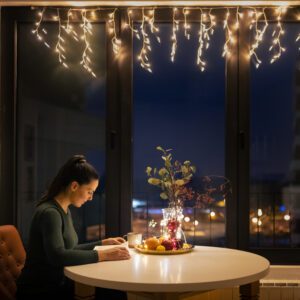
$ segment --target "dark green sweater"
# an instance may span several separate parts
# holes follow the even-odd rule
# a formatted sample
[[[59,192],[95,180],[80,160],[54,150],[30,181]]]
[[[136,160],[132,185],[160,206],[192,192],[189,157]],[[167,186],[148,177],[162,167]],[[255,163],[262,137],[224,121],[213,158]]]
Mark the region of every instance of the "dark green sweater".
[[[18,289],[27,294],[46,293],[55,289],[64,284],[64,275],[63,270],[64,266],[68,266],[93,263],[98,262],[98,256],[97,251],[93,250],[94,246],[101,244],[101,241],[85,244],[78,245],[78,238],[73,226],[70,209],[67,214],[55,200],[51,200],[38,206],[33,217],[30,230],[29,245],[25,265],[19,278],[17,283]]]

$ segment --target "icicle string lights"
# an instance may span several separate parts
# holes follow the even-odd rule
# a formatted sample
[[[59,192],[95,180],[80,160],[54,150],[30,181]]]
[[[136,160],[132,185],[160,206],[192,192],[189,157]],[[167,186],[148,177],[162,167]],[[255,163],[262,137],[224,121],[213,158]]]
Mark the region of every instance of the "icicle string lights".
[[[278,60],[281,55],[285,50],[286,49],[281,46],[280,36],[284,34],[284,32],[282,28],[281,19],[281,15],[286,12],[286,7],[278,7],[277,9],[276,7],[277,19],[277,29],[274,30],[272,34],[272,37],[274,37],[271,47],[270,46],[269,51],[272,51],[273,49],[277,49],[274,54],[270,61],[270,63],[274,63],[277,59]]]
[[[179,46],[177,37],[180,29],[180,24],[182,24],[184,35],[187,39],[191,39],[191,27],[190,22],[195,21],[196,11],[200,11],[200,16],[197,21],[199,24],[198,41],[197,62],[201,71],[206,69],[205,53],[210,45],[210,40],[216,24],[216,20],[212,12],[218,10],[226,11],[223,18],[221,13],[221,19],[224,23],[224,29],[226,36],[222,56],[228,58],[231,54],[233,45],[235,41],[236,31],[240,26],[240,21],[243,17],[242,8],[250,9],[250,19],[249,28],[253,30],[254,38],[249,47],[249,56],[257,68],[259,67],[262,62],[257,53],[258,48],[262,44],[269,22],[276,22],[276,27],[272,35],[273,39],[272,43],[269,49],[271,56],[270,62],[272,63],[278,60],[285,50],[282,44],[282,36],[284,32],[282,24],[282,16],[286,11],[287,8],[282,6],[276,7],[247,7],[234,6],[232,7],[215,7],[211,8],[191,7],[182,7],[179,9],[172,6],[172,24],[170,58],[173,63]],[[78,31],[76,32],[71,23],[78,18],[78,12],[81,16],[81,28],[83,32],[81,39],[84,44],[84,48],[81,59],[81,64],[92,76],[96,76],[91,67],[91,54],[90,39],[92,35],[92,27],[90,19],[95,18],[95,12],[99,10],[108,10],[108,30],[111,35],[112,49],[115,54],[119,54],[121,45],[121,40],[117,37],[116,22],[117,8],[95,8],[86,9],[73,7],[68,9],[66,13],[62,14],[63,8],[55,8],[57,14],[53,19],[58,22],[58,30],[57,41],[53,48],[57,54],[59,62],[61,65],[67,68],[66,55],[67,46],[65,41],[65,37],[69,36],[79,43],[80,41]],[[142,67],[151,73],[152,69],[149,59],[149,53],[152,49],[149,35],[152,33],[156,40],[160,43],[159,28],[155,22],[157,9],[153,7],[142,8],[136,7],[131,8],[127,8],[127,23],[124,24],[124,28],[128,28],[136,38],[142,40],[142,47],[138,57]],[[54,8],[42,8],[38,13],[38,19],[32,32],[38,40],[43,42],[46,47],[50,48],[50,46],[45,40],[47,32],[42,26],[45,10]],[[266,10],[275,12],[276,16],[276,20],[272,17],[268,20]],[[138,16],[141,16],[135,12],[142,12],[142,19]],[[300,41],[300,32],[296,40]],[[235,9],[235,17],[232,11]]]
[[[158,43],[161,43],[160,37],[156,34],[159,32],[159,28],[155,26],[155,9],[151,9],[153,10],[150,10],[150,17],[147,17],[146,15],[146,19],[150,26],[151,33],[153,33],[154,34],[156,39]]]
[[[108,22],[110,27],[109,31],[110,31],[111,34],[113,34],[112,40],[113,50],[114,54],[118,55],[121,47],[121,40],[117,38],[116,31],[115,18],[115,14],[117,9],[115,8],[113,12],[109,14],[109,18],[110,18]]]
[[[249,57],[253,56],[254,57],[254,61],[256,68],[258,68],[262,62],[258,57],[256,50],[259,46],[261,43],[263,39],[263,37],[268,26],[268,24],[267,17],[265,12],[265,8],[263,8],[262,12],[258,12],[257,9],[254,9],[254,13],[252,10],[251,12],[251,16],[255,15],[255,20],[252,19],[250,27],[250,30],[253,26],[253,23],[255,23],[255,38],[254,36],[255,41],[251,46],[249,53]],[[259,29],[258,26],[258,22],[261,16],[262,14],[264,18],[264,24],[262,29]]]
[[[206,64],[203,59],[202,56],[203,47],[204,43],[203,38],[203,33],[205,30],[205,24],[203,24],[203,11],[201,7],[200,10],[200,22],[199,39],[199,44],[197,56],[197,65],[200,65],[200,70],[203,71],[205,70],[205,66]]]
[[[142,9],[142,22],[140,26],[141,33],[142,35],[142,47],[139,55],[138,58],[140,61],[140,65],[144,68],[149,72],[152,73],[151,65],[149,61],[148,55],[148,51],[151,51],[152,49],[150,44],[150,40],[148,34],[146,33],[145,20],[147,20],[146,17],[149,18],[145,15],[145,11],[143,7]]]
[[[71,9],[69,9],[67,13],[67,21],[66,26],[63,25],[62,27],[68,35],[71,35],[75,41],[79,42],[78,34],[77,34],[75,30],[74,30],[72,25],[70,25],[70,17],[73,15]]]
[[[225,56],[230,57],[231,54],[230,49],[228,45],[234,43],[234,39],[232,33],[232,32],[229,27],[228,20],[229,22],[230,12],[228,7],[227,10],[224,22],[224,28],[226,32],[226,36],[227,36],[223,49],[223,51],[222,56],[225,57]]]
[[[89,35],[92,35],[92,26],[90,22],[88,20],[86,16],[86,11],[84,8],[81,13],[82,15],[82,23],[80,26],[82,27],[83,33],[82,37],[81,37],[84,42],[85,45],[84,50],[82,54],[82,58],[81,62],[80,62],[84,69],[88,72],[94,77],[96,77],[96,75],[93,71],[91,67],[91,60],[89,56],[89,53],[92,53],[92,50],[90,46],[89,39]]]
[[[184,33],[185,37],[189,40],[190,39],[190,35],[189,31],[191,27],[190,24],[187,23],[187,16],[189,13],[189,12],[188,8],[183,8],[184,22]]]
[[[60,14],[59,9],[57,9],[58,28],[58,32],[57,41],[55,48],[55,52],[57,53],[59,62],[61,64],[66,68],[68,68],[68,66],[65,61],[66,59],[65,54],[64,56],[65,50],[65,49],[63,46],[63,45],[65,41],[62,36],[61,29],[62,28]]]
[[[203,51],[203,47],[206,51],[209,47],[210,43],[210,35],[214,34],[214,30],[213,28],[216,24],[215,20],[214,22],[214,17],[211,13],[211,9],[209,9],[209,14],[208,12],[209,18],[209,25],[207,26],[205,22],[207,21],[207,14],[202,10],[204,9],[200,8],[200,24],[199,37],[198,42],[199,40],[199,45],[197,55],[197,63],[200,67],[200,70],[203,71],[205,70],[206,63],[203,59],[202,57]]]
[[[177,48],[177,32],[179,29],[179,20],[176,19],[176,15],[178,11],[178,9],[177,8],[173,8],[172,26],[172,34],[171,38],[172,42],[171,55],[171,61],[174,62],[176,52]]]
[[[45,10],[45,8],[42,9],[42,10],[38,12],[39,17],[40,17],[38,22],[35,23],[36,26],[35,29],[32,30],[32,33],[36,35],[36,36],[39,41],[43,41],[45,42],[43,42],[46,47],[50,48],[50,46],[43,38],[40,32],[40,29],[44,14]],[[43,28],[41,30],[46,36],[47,32],[44,28]]]
[[[131,17],[132,13],[132,9],[129,9],[128,7],[127,12],[128,23],[125,23],[125,28],[129,27],[134,34],[135,34],[136,38],[140,40],[140,36],[137,29],[135,29],[133,23],[133,19]]]

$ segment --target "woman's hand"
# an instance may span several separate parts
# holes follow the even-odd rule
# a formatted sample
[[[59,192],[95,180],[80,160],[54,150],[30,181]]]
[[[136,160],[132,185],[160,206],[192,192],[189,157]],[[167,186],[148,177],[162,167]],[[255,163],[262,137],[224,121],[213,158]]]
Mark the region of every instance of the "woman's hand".
[[[115,237],[117,238],[110,238],[102,240],[102,245],[119,245],[126,242],[123,238],[119,237]]]
[[[131,257],[127,248],[123,247],[116,247],[105,250],[98,250],[98,261],[106,261],[125,260],[130,259],[130,257]]]

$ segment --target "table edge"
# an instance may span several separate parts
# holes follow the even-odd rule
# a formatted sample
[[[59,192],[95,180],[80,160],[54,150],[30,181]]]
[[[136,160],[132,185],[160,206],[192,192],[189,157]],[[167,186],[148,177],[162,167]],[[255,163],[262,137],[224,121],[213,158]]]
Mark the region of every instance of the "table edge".
[[[91,286],[120,290],[126,291],[139,292],[184,292],[205,291],[218,289],[223,288],[231,288],[251,283],[259,280],[268,274],[270,266],[270,263],[267,268],[260,272],[253,275],[242,278],[232,279],[227,280],[219,282],[212,282],[196,283],[186,283],[182,284],[178,283],[165,284],[141,283],[134,283],[111,281],[100,279],[96,279],[71,273],[68,269],[64,269],[64,274],[69,278],[77,282]]]

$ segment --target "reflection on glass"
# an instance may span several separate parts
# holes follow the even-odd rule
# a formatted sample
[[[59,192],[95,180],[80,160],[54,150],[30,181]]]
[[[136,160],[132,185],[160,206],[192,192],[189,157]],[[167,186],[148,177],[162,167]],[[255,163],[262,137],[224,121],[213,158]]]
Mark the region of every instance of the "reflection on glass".
[[[299,80],[300,60],[297,47],[294,42],[298,32],[296,24],[284,24],[286,34],[282,36],[282,45],[287,49],[276,63],[270,65],[271,56],[268,49],[272,39],[266,38],[260,47],[258,54],[264,62],[258,70],[252,65],[251,72],[251,127],[250,170],[251,179],[250,186],[250,245],[256,247],[300,247],[300,202],[299,151],[297,151],[299,143]],[[273,30],[276,25],[271,25],[267,31],[266,36],[271,36]]]
[[[94,52],[92,60],[97,78],[95,79],[83,70],[80,62],[83,45],[71,40],[67,44],[65,56],[71,69],[66,69],[58,63],[57,53],[37,41],[35,36],[31,32],[33,24],[19,24],[18,31],[18,65],[17,96],[17,195],[19,228],[26,245],[30,223],[36,201],[44,191],[48,182],[57,172],[60,166],[71,156],[75,154],[84,154],[89,162],[95,166],[100,176],[100,183],[93,200],[79,209],[72,209],[73,221],[81,242],[98,238],[104,235],[104,202],[105,198],[104,189],[105,151],[105,32],[105,26],[101,24],[94,24],[94,38],[91,42]],[[54,46],[57,36],[57,24],[46,24],[48,44]]]
[[[170,60],[172,24],[159,24],[162,47],[151,34],[150,36],[152,50],[149,54],[153,75],[142,68],[138,60],[134,60],[134,165],[132,211],[132,230],[138,232],[142,232],[144,236],[160,235],[160,223],[162,219],[162,208],[168,207],[168,201],[160,198],[160,190],[148,184],[145,170],[147,166],[161,167],[161,157],[155,147],[162,146],[165,150],[171,147],[174,159],[183,162],[188,159],[198,169],[191,182],[196,189],[200,187],[203,176],[213,174],[224,176],[225,144],[225,134],[224,130],[225,116],[225,62],[221,55],[224,38],[224,32],[221,25],[217,27],[211,41],[209,50],[205,56],[207,63],[207,70],[202,73],[196,63],[197,59],[198,38],[197,34],[199,30],[198,23],[191,26],[191,39],[187,40],[184,36],[184,32],[179,31],[177,35],[178,45],[174,64]],[[191,220],[183,224],[188,242],[195,244],[204,244],[225,245],[225,217],[224,208],[217,205],[198,209],[194,208],[194,202],[190,201],[186,206],[184,215]],[[134,39],[134,57],[136,58],[141,48],[141,41]],[[215,215],[209,215],[214,208]]]

